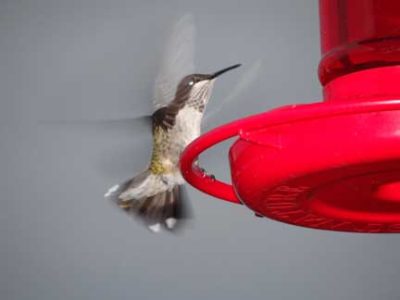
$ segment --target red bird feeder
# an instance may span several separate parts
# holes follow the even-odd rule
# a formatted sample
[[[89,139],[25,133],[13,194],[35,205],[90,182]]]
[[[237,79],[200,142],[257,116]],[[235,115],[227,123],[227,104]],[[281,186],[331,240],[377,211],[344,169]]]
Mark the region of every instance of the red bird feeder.
[[[360,232],[400,232],[400,99],[400,0],[320,0],[322,59],[319,68],[319,76],[323,87],[324,101],[320,103],[288,106],[232,122],[206,133],[188,146],[181,157],[181,168],[183,175],[188,182],[203,192],[228,201],[244,204],[257,214],[294,225],[330,230]],[[215,144],[235,136],[239,136],[230,149],[229,155],[232,181],[232,185],[218,181],[204,175],[194,162],[201,153]]]

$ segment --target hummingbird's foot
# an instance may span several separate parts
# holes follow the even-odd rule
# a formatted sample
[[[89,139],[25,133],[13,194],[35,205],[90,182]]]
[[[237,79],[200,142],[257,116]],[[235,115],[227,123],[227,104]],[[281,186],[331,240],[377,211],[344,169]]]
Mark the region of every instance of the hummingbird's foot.
[[[217,180],[216,179],[215,175],[208,173],[205,169],[200,167],[200,171],[202,172],[203,177],[207,177],[213,181]]]

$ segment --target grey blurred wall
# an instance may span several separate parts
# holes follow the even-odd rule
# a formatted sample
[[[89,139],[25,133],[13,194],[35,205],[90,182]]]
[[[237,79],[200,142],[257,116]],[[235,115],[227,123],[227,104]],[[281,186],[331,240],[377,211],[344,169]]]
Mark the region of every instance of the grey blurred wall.
[[[321,97],[316,72],[319,56],[318,1],[306,0],[223,0],[170,1],[106,0],[0,0],[0,185],[1,196],[0,221],[0,298],[5,300],[90,299],[332,299],[400,299],[400,287],[397,282],[400,274],[399,236],[338,233],[305,229],[254,217],[246,208],[219,201],[190,188],[195,219],[180,235],[153,235],[105,201],[102,196],[107,188],[144,167],[150,148],[150,138],[130,128],[91,124],[80,127],[73,120],[107,120],[129,115],[136,116],[149,112],[152,85],[168,26],[184,12],[194,13],[198,30],[196,62],[199,72],[208,72],[238,62],[243,63],[243,68],[218,81],[209,108],[210,112],[219,100],[226,97],[242,72],[255,61],[262,60],[262,67],[256,79],[241,95],[206,125],[210,128],[233,119],[290,103],[318,101]],[[202,163],[220,178],[228,180],[229,173],[226,155],[229,144],[225,143],[205,154]],[[46,125],[42,120],[64,120],[66,124]]]

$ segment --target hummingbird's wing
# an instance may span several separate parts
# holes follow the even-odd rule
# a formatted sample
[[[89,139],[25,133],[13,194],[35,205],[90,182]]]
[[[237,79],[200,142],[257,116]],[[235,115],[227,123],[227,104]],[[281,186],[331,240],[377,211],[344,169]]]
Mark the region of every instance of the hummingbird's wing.
[[[152,120],[151,116],[125,117],[118,117],[113,118],[101,119],[71,119],[59,120],[61,119],[53,120],[38,120],[37,125],[58,128],[61,130],[74,130],[82,132],[88,131],[89,135],[92,131],[100,131],[104,133],[110,132],[111,134],[122,133],[131,136],[142,137],[140,136],[151,134],[151,130]]]
[[[136,116],[138,117],[123,116],[107,119],[75,120],[50,120],[42,121],[41,124],[58,125],[68,128],[75,128],[79,130],[83,128],[108,131],[124,132],[131,136],[133,131],[140,134],[136,135],[138,139],[145,134],[151,133],[152,117],[151,115]],[[213,101],[216,105],[211,109],[206,111],[204,118],[205,124],[209,124],[209,121],[218,116],[218,113],[227,105],[232,105],[235,101],[239,101],[242,94],[244,92],[255,83],[259,75],[262,65],[262,60],[258,60],[245,70],[238,80],[229,94],[223,100]],[[161,106],[165,106],[164,104],[160,104]]]
[[[260,59],[251,64],[248,68],[247,67],[237,81],[230,93],[222,100],[219,99],[215,101],[216,105],[212,109],[207,112],[204,117],[205,121],[204,124],[209,124],[209,122],[213,117],[217,116],[217,113],[221,111],[222,107],[223,109],[226,104],[232,105],[232,103],[241,99],[240,97],[244,91],[246,91],[257,79],[259,75],[262,65],[262,60]]]
[[[178,19],[172,27],[162,57],[159,72],[156,78],[155,83],[153,100],[154,106],[154,110],[166,105],[173,99],[177,85],[183,77],[194,72],[194,40],[195,32],[194,19],[191,14],[186,14]],[[39,125],[54,129],[68,133],[76,132],[83,136],[95,136],[99,131],[105,136],[120,136],[122,132],[136,140],[144,141],[151,136],[152,119],[150,114],[137,117],[133,116],[118,116],[114,118],[94,119],[42,120],[38,121]],[[131,146],[122,152],[122,145],[119,146],[120,151],[118,156],[123,157],[127,157],[133,153],[133,141]],[[113,170],[123,164],[113,163]],[[104,169],[110,169],[107,164]]]
[[[176,88],[180,80],[187,75],[194,73],[194,44],[195,32],[194,19],[192,15],[187,13],[176,21],[172,28],[169,36],[166,42],[164,54],[163,54],[159,71],[155,81],[153,99],[154,111],[161,107],[166,106],[173,98],[175,94]],[[151,115],[143,115],[138,117],[130,116],[119,116],[115,118],[105,119],[77,120],[44,120],[39,122],[43,124],[53,125],[57,124],[79,128],[85,126],[89,127],[99,125],[105,128],[123,128],[132,129],[132,127],[142,129],[144,125],[151,129]]]
[[[194,73],[195,30],[194,19],[191,14],[186,14],[177,21],[173,27],[169,37],[166,43],[164,54],[162,58],[160,69],[155,81],[153,101],[154,111],[169,104],[173,99],[175,95],[176,89],[179,83],[186,75]]]

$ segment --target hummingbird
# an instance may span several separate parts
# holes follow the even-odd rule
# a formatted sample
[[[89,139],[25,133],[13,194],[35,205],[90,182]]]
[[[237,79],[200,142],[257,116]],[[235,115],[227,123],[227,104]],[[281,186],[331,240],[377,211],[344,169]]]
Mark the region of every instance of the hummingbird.
[[[147,168],[142,172],[124,183],[113,186],[104,196],[112,199],[120,208],[140,218],[151,231],[158,232],[163,228],[173,230],[178,222],[185,217],[183,207],[182,186],[185,182],[179,168],[179,160],[181,154],[187,145],[201,135],[201,123],[206,106],[209,101],[214,83],[217,77],[240,66],[239,63],[210,74],[191,74],[184,77],[177,86],[175,96],[167,105],[159,108],[151,115],[153,142],[153,148],[151,158]]]
[[[152,128],[153,147],[148,165],[144,170],[123,183],[115,185],[106,192],[104,196],[116,204],[130,215],[137,217],[153,232],[158,232],[164,229],[171,231],[177,229],[188,216],[187,203],[185,195],[185,182],[179,170],[179,159],[182,152],[187,145],[201,134],[201,123],[210,121],[227,103],[231,105],[246,88],[257,79],[262,65],[261,60],[255,62],[243,72],[236,84],[232,86],[227,96],[215,103],[213,110],[204,115],[207,104],[210,98],[215,80],[221,75],[240,66],[240,63],[210,74],[201,74],[195,73],[194,60],[195,28],[192,14],[185,14],[174,25],[161,54],[162,58],[160,68],[154,84],[153,107],[153,114],[145,117],[134,118],[130,115],[113,117],[105,119],[91,119],[43,120],[43,124],[54,126],[58,125],[69,130],[77,129],[84,134],[84,129],[99,131],[98,127],[118,130],[118,136],[123,132],[129,132],[129,136],[138,139],[143,138],[144,129]],[[205,175],[209,175],[203,170]]]

